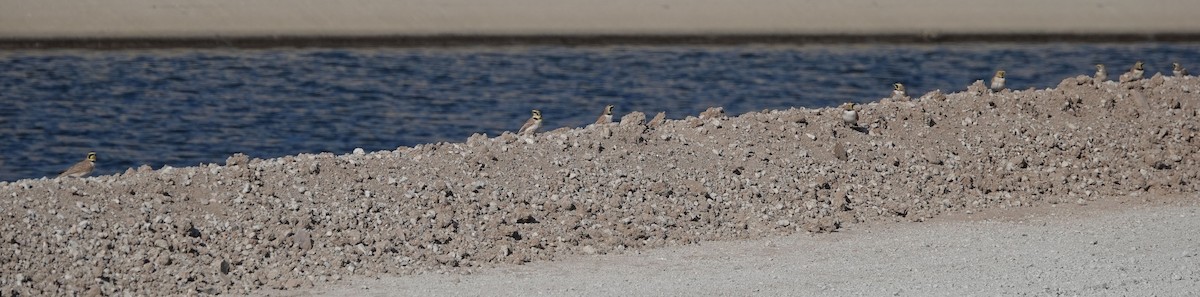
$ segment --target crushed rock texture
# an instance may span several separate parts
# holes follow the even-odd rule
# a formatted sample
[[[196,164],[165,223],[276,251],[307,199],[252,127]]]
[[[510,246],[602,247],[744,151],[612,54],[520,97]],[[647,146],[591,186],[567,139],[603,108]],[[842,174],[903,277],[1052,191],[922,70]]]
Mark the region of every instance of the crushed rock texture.
[[[468,272],[475,268],[554,259],[566,255],[619,253],[635,249],[806,232],[831,232],[860,222],[895,220],[920,221],[942,213],[1060,203],[1081,203],[1113,196],[1194,193],[1200,188],[1197,139],[1200,79],[1156,76],[1132,83],[1097,82],[1086,76],[1068,78],[1054,89],[989,91],[980,81],[957,93],[933,92],[913,101],[887,99],[859,106],[859,128],[843,124],[837,108],[766,111],[730,116],[717,107],[697,116],[647,125],[647,116],[639,111],[625,116],[617,123],[543,132],[531,137],[474,135],[462,143],[435,143],[368,153],[302,155],[262,160],[234,154],[224,166],[213,164],[185,168],[131,169],[120,175],[0,182],[0,296],[245,294],[260,289],[311,287],[355,275]]]

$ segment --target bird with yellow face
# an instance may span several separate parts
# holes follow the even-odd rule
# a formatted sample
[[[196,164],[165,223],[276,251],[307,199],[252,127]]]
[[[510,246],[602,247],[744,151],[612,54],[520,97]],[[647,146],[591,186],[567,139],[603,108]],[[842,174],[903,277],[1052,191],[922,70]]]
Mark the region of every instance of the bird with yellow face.
[[[522,127],[518,130],[518,135],[533,135],[541,127],[543,119],[540,110],[535,109],[531,111],[532,115],[530,119],[526,121]]]
[[[906,90],[906,87],[901,83],[897,82],[893,84],[893,86],[892,97],[897,99],[904,98],[908,97]]]
[[[602,113],[595,122],[594,124],[607,124],[612,122],[614,105],[607,105],[604,109]]]
[[[994,75],[991,81],[990,88],[993,92],[998,92],[1005,89],[1005,82],[1006,72],[1003,70],[998,70]]]
[[[1120,82],[1129,82],[1136,81],[1140,80],[1144,78],[1144,63],[1141,61],[1137,61],[1131,69],[1127,72],[1123,74],[1119,77]]]
[[[1098,82],[1106,81],[1108,77],[1108,76],[1105,65],[1103,64],[1095,64],[1096,71],[1093,77],[1094,80]]]
[[[842,117],[843,122],[846,126],[853,127],[858,127],[858,120],[859,116],[855,108],[856,105],[852,102],[848,102],[842,105],[843,110]]]
[[[83,177],[89,175],[95,168],[95,163],[97,160],[97,156],[95,152],[89,152],[85,159],[73,165],[57,176],[60,177]]]

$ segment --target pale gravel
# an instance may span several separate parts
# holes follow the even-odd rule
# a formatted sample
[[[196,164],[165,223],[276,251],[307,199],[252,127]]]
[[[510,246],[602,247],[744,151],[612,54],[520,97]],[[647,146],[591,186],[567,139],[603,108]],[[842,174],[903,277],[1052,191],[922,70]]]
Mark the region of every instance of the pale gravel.
[[[959,214],[932,222],[875,224],[832,234],[801,234],[765,239],[706,243],[683,247],[673,247],[621,255],[579,256],[557,261],[484,270],[471,275],[433,274],[403,277],[357,278],[351,282],[331,288],[289,292],[260,292],[268,296],[1028,296],[1196,296],[1200,290],[1200,198],[1194,194],[1175,197],[1109,198],[1108,205],[1058,205],[1027,209],[994,210],[989,213]]]

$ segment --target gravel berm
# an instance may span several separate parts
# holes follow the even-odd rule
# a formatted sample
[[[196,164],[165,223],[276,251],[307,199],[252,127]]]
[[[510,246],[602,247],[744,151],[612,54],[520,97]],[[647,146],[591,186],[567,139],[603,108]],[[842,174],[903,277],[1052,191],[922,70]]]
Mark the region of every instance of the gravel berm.
[[[980,81],[957,93],[931,92],[914,101],[886,99],[860,106],[860,129],[843,126],[839,108],[771,110],[729,116],[716,107],[700,115],[650,125],[641,111],[627,114],[614,124],[547,131],[532,137],[474,135],[462,143],[435,143],[371,153],[308,154],[261,160],[235,153],[222,165],[153,169],[145,167],[110,176],[0,182],[0,296],[248,294],[258,290],[320,287],[351,276],[400,275],[433,272],[464,273],[487,267],[551,260],[569,255],[609,254],[710,241],[759,238],[803,232],[832,232],[866,222],[921,221],[945,214],[1000,208],[1070,204],[1134,195],[1153,197],[1197,192],[1197,111],[1200,106],[1200,79],[1155,76],[1132,83],[1098,82],[1087,76],[1068,78],[1052,89],[988,91]]]

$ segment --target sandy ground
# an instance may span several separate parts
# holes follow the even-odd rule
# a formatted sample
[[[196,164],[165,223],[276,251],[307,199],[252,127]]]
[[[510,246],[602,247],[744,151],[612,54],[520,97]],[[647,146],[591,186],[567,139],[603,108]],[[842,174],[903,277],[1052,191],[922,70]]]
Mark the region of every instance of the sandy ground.
[[[1148,0],[1142,1],[1088,0],[1038,1],[944,0],[883,1],[869,0],[825,1],[758,0],[738,1],[708,0],[519,0],[499,1],[477,0],[359,0],[337,1],[307,0],[121,0],[90,1],[64,0],[0,0],[0,38],[100,37],[152,37],[410,35],[675,34],[912,34],[917,35],[1011,33],[1034,34],[1113,34],[1200,33],[1200,19],[1193,13],[1200,10],[1200,2],[1180,0]]]
[[[656,120],[641,112],[628,112],[615,123],[583,127],[549,127],[534,136],[472,134],[465,142],[425,144],[375,152],[304,154],[264,160],[234,153],[225,163],[179,168],[131,168],[120,174],[84,178],[32,179],[0,183],[0,291],[6,295],[111,295],[252,294],[265,290],[308,290],[366,277],[472,273],[592,255],[619,255],[719,241],[770,238],[794,234],[819,234],[778,241],[800,244],[799,253],[777,254],[802,264],[845,250],[852,256],[886,263],[891,256],[918,262],[905,252],[856,249],[850,244],[814,251],[796,238],[836,239],[860,226],[889,222],[922,222],[953,214],[1001,209],[1096,203],[1132,196],[1151,201],[1193,201],[1200,190],[1200,125],[1200,78],[1155,75],[1121,83],[1084,76],[1066,78],[1056,88],[990,91],[979,80],[960,92],[889,98],[859,106],[856,125],[845,124],[840,108],[769,110],[729,116],[716,107],[700,114]],[[930,283],[952,285],[959,274],[933,272],[963,270],[967,261],[1006,266],[1057,262],[1036,260],[1072,249],[1074,242],[1030,241],[985,224],[982,232],[961,235],[992,247],[943,245],[950,256],[921,270]],[[1136,289],[1145,281],[1129,275],[1150,275],[1179,281],[1195,279],[1193,271],[1139,268],[1158,260],[1128,264],[1116,255],[1138,256],[1144,246],[1132,244],[1106,236],[1094,279],[1112,280],[1102,286]],[[934,226],[889,244],[900,248],[945,240]],[[896,268],[871,266],[879,282],[896,282],[891,288],[909,288],[912,275],[892,275]],[[1013,289],[1030,290],[1029,274],[1004,274]],[[1049,266],[1044,275],[1065,280],[1051,289],[1081,289]],[[696,285],[737,274],[696,272]],[[1169,257],[1189,241],[1163,241]],[[1071,229],[1048,228],[1041,237],[1065,237]],[[737,270],[739,258],[718,259],[717,266]],[[1022,244],[1039,253],[994,251]],[[1161,239],[1188,240],[1190,234],[1163,232]],[[858,242],[887,242],[896,238],[863,236]],[[782,274],[809,275],[790,265]],[[524,119],[513,119],[514,130]]]
[[[867,224],[832,234],[800,234],[766,239],[704,243],[683,247],[672,247],[620,255],[578,256],[557,261],[483,270],[469,275],[436,274],[402,277],[357,278],[332,288],[292,291],[262,291],[257,296],[612,296],[1096,296],[1192,296],[1200,294],[1200,235],[1200,195],[1183,195],[1172,197],[1112,197],[1093,203],[990,210],[980,213],[956,213],[924,223]]]

